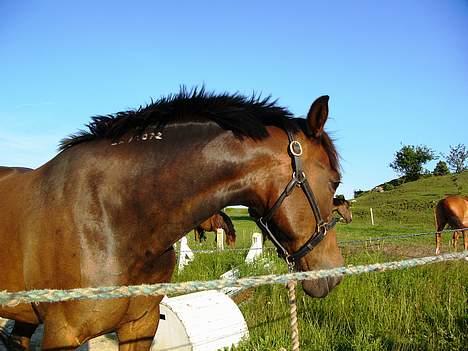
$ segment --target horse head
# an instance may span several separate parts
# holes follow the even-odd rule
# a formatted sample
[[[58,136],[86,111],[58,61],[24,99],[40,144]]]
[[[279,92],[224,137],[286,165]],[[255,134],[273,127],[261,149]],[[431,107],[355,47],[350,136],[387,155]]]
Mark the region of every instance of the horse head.
[[[268,158],[268,165],[265,169],[263,193],[258,192],[259,202],[250,208],[251,213],[264,233],[270,237],[280,253],[295,271],[305,271],[331,268],[341,266],[344,261],[337,243],[332,218],[333,198],[340,181],[340,176],[337,153],[331,140],[324,130],[324,126],[328,117],[328,96],[322,96],[312,104],[306,120],[294,119],[301,127],[293,132],[287,128],[287,140],[284,136],[284,130],[271,130],[271,136],[269,145],[271,154]],[[307,280],[302,283],[304,291],[309,295],[315,297],[323,297],[340,282],[342,278],[323,278],[316,280]],[[281,133],[285,143],[279,141]]]

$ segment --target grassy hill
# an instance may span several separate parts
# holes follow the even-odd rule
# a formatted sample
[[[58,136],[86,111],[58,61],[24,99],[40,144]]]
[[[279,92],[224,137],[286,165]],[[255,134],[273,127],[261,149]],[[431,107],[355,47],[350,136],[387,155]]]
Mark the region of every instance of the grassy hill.
[[[338,227],[346,239],[366,237],[370,237],[374,234],[385,232],[389,234],[419,232],[417,231],[434,231],[434,219],[433,208],[439,200],[450,194],[468,194],[468,170],[463,173],[456,175],[434,176],[403,184],[391,190],[383,192],[367,192],[355,199],[352,205],[353,221],[350,225]],[[370,227],[370,207],[373,211],[375,225]]]

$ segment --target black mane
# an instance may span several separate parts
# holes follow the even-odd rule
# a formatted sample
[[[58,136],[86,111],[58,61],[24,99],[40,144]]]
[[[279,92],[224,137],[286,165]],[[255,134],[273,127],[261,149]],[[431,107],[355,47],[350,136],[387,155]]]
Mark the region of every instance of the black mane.
[[[188,90],[183,87],[178,94],[169,95],[140,108],[103,116],[94,116],[87,126],[87,130],[82,130],[62,140],[59,145],[59,151],[63,151],[78,144],[91,140],[102,139],[116,140],[125,134],[131,132],[140,135],[148,128],[159,131],[163,129],[165,125],[172,121],[176,121],[188,116],[215,122],[223,129],[232,131],[238,138],[247,137],[259,140],[269,136],[266,126],[277,126],[283,129],[287,128],[294,132],[301,130],[308,134],[308,129],[304,119],[294,118],[289,110],[276,104],[276,100],[272,101],[270,97],[263,98],[254,94],[250,98],[237,93],[231,94],[227,93],[217,94],[210,92],[206,92],[204,88]],[[338,156],[332,141],[325,132],[320,141],[328,153],[333,169],[339,169]]]
[[[179,93],[162,98],[136,110],[131,110],[103,116],[94,116],[87,126],[88,130],[83,130],[62,140],[58,149],[62,151],[86,141],[103,138],[114,140],[129,132],[134,131],[136,135],[142,133],[148,126],[155,130],[160,130],[168,123],[186,116],[194,116],[213,121],[226,130],[230,130],[238,137],[244,136],[256,139],[262,139],[268,136],[266,126],[275,125],[283,128],[287,126],[297,132],[298,128],[292,121],[292,114],[285,108],[279,106],[269,97],[264,98],[254,95],[246,97],[237,93],[233,94],[217,94],[206,92],[204,88],[189,90],[182,88]]]

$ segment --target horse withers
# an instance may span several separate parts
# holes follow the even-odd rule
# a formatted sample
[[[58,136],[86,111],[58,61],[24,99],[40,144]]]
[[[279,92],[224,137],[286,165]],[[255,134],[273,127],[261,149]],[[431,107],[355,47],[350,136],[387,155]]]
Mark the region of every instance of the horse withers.
[[[201,89],[166,97],[137,110],[92,118],[87,131],[82,131],[62,141],[59,155],[37,169],[0,176],[0,245],[5,251],[0,257],[2,272],[0,290],[65,289],[105,286],[148,284],[170,281],[176,262],[173,244],[204,220],[229,205],[245,205],[258,215],[257,219],[273,237],[290,267],[298,271],[332,268],[344,264],[331,223],[334,193],[340,181],[337,151],[324,129],[328,114],[328,96],[322,96],[313,103],[305,119],[293,117],[286,109],[267,99],[248,98],[237,94],[210,94]],[[107,300],[89,300],[0,306],[0,316],[28,325],[44,323],[43,350],[70,350],[101,334],[116,331],[121,351],[148,351],[159,323],[159,306],[162,296],[140,296]],[[302,282],[303,289],[309,296],[324,297],[340,282],[341,278],[323,278]],[[27,345],[27,335],[21,335],[23,344]]]
[[[434,210],[435,215],[436,237],[436,255],[440,254],[441,238],[441,232],[445,227],[447,225],[454,230],[452,241],[453,248],[456,250],[459,237],[461,233],[463,234],[464,244],[464,250],[468,250],[468,235],[467,230],[463,230],[463,228],[468,228],[468,197],[464,196],[452,195],[453,196],[448,196],[438,202]]]

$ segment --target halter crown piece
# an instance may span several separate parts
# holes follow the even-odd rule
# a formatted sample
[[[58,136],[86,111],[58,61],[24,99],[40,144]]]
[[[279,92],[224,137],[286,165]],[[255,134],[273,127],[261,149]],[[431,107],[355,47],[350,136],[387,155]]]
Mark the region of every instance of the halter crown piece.
[[[328,231],[336,225],[337,220],[333,218],[330,222],[325,222],[322,217],[316,199],[307,179],[306,175],[302,167],[301,157],[303,152],[301,143],[295,139],[290,129],[286,129],[289,142],[289,153],[292,159],[292,170],[293,168],[292,178],[271,208],[261,217],[256,220],[257,225],[266,232],[278,250],[279,254],[285,259],[290,269],[294,267],[295,262],[314,249],[326,236]],[[316,229],[307,242],[300,249],[290,254],[287,249],[282,245],[270,229],[268,223],[286,198],[290,195],[296,186],[302,189],[310,205],[316,220]]]

